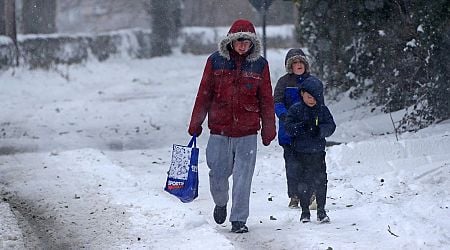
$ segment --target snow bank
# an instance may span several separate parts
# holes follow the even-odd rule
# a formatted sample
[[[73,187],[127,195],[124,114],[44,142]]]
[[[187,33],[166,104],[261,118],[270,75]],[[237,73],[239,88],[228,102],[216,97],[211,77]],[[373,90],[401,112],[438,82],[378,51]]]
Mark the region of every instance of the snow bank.
[[[21,231],[18,225],[18,222],[15,216],[12,212],[10,208],[9,204],[2,201],[0,201],[0,249],[24,249],[23,236]]]

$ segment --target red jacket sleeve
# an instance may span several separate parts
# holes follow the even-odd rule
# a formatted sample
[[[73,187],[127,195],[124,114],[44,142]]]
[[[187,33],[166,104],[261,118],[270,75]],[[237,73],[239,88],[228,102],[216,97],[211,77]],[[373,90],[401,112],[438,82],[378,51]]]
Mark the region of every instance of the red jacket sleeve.
[[[267,63],[263,71],[263,82],[260,89],[259,93],[261,116],[262,124],[262,128],[261,133],[263,144],[267,146],[276,136],[275,114],[274,109],[274,100],[272,94],[272,88],[271,84],[269,67]]]
[[[208,58],[205,67],[202,78],[197,94],[194,106],[192,113],[189,127],[188,131],[190,135],[196,134],[198,137],[202,131],[202,124],[205,119],[210,107],[212,100],[213,95],[213,91],[212,86],[213,86],[212,79],[212,65],[211,60],[212,59]]]

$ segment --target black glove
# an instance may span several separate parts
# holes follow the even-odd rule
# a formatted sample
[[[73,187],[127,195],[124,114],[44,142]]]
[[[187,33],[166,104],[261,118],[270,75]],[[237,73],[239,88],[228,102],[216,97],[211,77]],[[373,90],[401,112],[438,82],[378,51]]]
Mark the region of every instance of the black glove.
[[[315,138],[319,136],[320,134],[320,130],[319,126],[313,125],[311,126],[310,127],[309,132],[312,138]]]
[[[306,121],[305,123],[305,127],[306,133],[310,135],[313,138],[318,137],[320,133],[320,129],[319,126],[317,126],[314,120],[310,120],[312,121]]]

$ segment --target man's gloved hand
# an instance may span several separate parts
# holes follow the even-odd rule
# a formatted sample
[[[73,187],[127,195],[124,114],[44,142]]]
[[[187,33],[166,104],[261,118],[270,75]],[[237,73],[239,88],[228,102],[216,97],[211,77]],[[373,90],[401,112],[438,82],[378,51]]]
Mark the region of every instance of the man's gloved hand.
[[[264,146],[269,146],[272,140],[274,140],[276,136],[276,132],[275,127],[269,127],[268,129],[267,125],[265,128],[264,126],[261,132],[262,142]]]
[[[202,127],[200,126],[196,128],[190,127],[189,128],[188,133],[192,136],[196,135],[197,137],[200,136],[201,132],[202,134]]]

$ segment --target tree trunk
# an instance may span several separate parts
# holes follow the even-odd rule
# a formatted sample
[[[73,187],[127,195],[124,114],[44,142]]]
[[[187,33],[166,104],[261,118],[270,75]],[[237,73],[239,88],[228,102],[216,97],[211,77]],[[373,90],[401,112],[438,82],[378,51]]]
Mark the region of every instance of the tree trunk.
[[[152,18],[152,34],[155,36],[152,40],[152,56],[161,56],[170,54],[172,51],[172,47],[176,42],[181,26],[181,0],[168,0],[162,1],[156,0],[152,0],[150,3],[148,12]]]
[[[18,57],[19,53],[17,43],[17,38],[15,12],[15,0],[6,0],[4,1],[4,5],[5,31],[5,35],[9,36],[12,40],[14,44],[16,52],[16,64],[18,67],[19,63]]]
[[[5,31],[5,25],[6,27],[5,20],[5,2],[4,0],[0,0],[0,14],[1,12],[0,19],[0,35],[4,35],[6,34]]]

